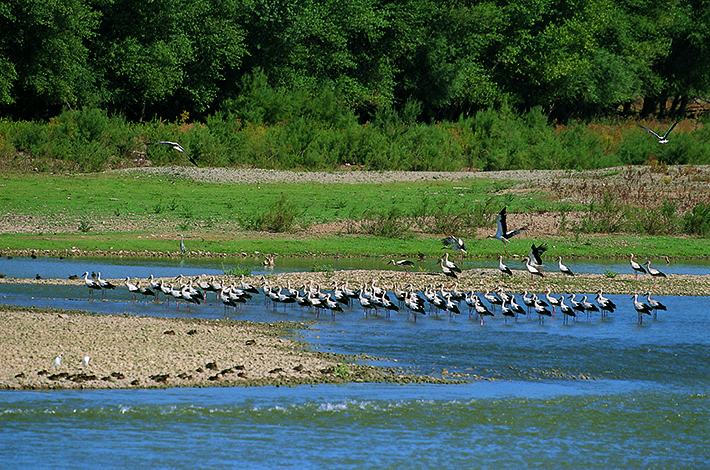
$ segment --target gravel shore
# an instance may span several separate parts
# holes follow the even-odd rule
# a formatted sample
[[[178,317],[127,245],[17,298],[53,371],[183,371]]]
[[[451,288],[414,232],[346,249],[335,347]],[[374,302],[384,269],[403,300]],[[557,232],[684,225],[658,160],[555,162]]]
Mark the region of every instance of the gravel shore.
[[[295,330],[308,326],[304,322],[258,323],[243,321],[185,319],[114,315],[101,315],[75,311],[29,309],[0,307],[0,389],[81,389],[146,388],[223,386],[294,385],[353,381],[374,382],[388,381],[399,382],[421,381],[426,379],[387,369],[357,364],[363,358],[311,351],[294,336]],[[60,353],[62,357],[59,367],[54,367],[54,360]],[[87,366],[82,363],[86,356],[90,358]]]

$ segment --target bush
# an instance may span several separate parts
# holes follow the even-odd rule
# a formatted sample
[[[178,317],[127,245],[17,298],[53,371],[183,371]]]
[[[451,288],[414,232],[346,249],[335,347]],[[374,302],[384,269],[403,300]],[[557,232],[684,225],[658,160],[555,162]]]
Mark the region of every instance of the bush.
[[[696,205],[692,210],[685,213],[683,219],[683,230],[687,233],[693,235],[697,235],[705,237],[710,237],[710,203]]]

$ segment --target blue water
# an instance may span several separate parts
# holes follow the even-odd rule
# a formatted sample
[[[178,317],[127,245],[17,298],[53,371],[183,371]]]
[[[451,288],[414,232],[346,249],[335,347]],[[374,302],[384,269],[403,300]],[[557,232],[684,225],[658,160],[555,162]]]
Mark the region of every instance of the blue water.
[[[152,274],[163,277],[175,277],[181,274],[188,276],[196,276],[201,274],[220,275],[227,269],[238,266],[251,269],[253,275],[287,272],[308,271],[316,264],[329,265],[336,269],[384,269],[391,270],[393,266],[378,258],[325,258],[315,260],[311,258],[276,258],[276,265],[272,267],[263,267],[259,258],[158,258],[153,259],[122,257],[100,257],[96,258],[70,257],[64,259],[49,257],[14,257],[9,259],[0,257],[0,273],[13,278],[34,278],[38,274],[43,278],[54,278],[65,279],[72,275],[82,276],[84,272],[101,272],[103,279],[130,278],[147,278]],[[565,260],[564,262],[572,271],[582,273],[603,273],[608,270],[620,273],[634,274],[627,260],[611,260],[601,259],[592,261]],[[680,274],[703,275],[710,274],[710,260],[675,260],[667,266],[664,260],[652,261],[652,266],[667,274]],[[498,269],[498,260],[467,259],[457,264],[463,269]],[[417,269],[440,272],[437,259],[428,259],[417,263]],[[522,261],[506,260],[507,265],[512,269],[525,270]],[[554,272],[558,269],[555,260],[547,262],[549,271]]]
[[[620,308],[604,322],[597,316],[564,325],[558,316],[539,324],[536,318],[523,318],[505,324],[500,314],[480,325],[462,304],[462,314],[452,320],[446,314],[421,316],[413,323],[405,313],[366,316],[359,306],[335,317],[324,315],[296,335],[317,350],[375,356],[378,364],[424,374],[481,378],[462,385],[407,384],[360,384],[283,387],[92,391],[0,391],[0,467],[5,468],[235,468],[709,468],[710,451],[706,443],[710,424],[710,334],[710,298],[658,296],[669,309],[639,326],[628,296],[610,296]],[[83,309],[98,312],[184,317],[249,319],[262,321],[315,320],[315,313],[295,307],[266,308],[260,296],[245,308],[227,314],[210,296],[208,304],[190,308],[133,300],[123,288],[109,294],[109,301],[87,301],[86,288],[1,284],[1,303]],[[150,265],[151,272],[163,276],[165,272]],[[124,269],[107,263],[107,271]],[[200,275],[208,268],[195,264]]]

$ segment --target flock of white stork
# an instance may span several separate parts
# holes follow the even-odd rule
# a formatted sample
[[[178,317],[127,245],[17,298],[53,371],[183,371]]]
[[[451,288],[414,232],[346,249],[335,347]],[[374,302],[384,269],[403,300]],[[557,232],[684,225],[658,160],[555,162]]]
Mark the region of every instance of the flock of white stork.
[[[476,315],[482,326],[484,317],[493,316],[498,309],[506,321],[511,318],[517,320],[519,315],[537,314],[540,324],[547,317],[555,316],[558,308],[566,324],[570,318],[576,319],[585,314],[589,322],[593,313],[600,313],[603,320],[617,308],[614,302],[604,296],[600,288],[592,304],[584,294],[578,302],[574,294],[556,297],[547,289],[544,299],[525,291],[522,301],[526,308],[518,304],[514,294],[507,294],[501,289],[495,293],[486,292],[480,296],[473,292],[465,293],[458,291],[458,284],[450,291],[442,284],[438,290],[430,285],[422,292],[415,292],[412,288],[400,290],[396,284],[392,291],[395,301],[391,299],[387,290],[379,288],[374,281],[362,285],[360,289],[350,289],[347,282],[335,284],[331,291],[322,292],[318,286],[308,282],[300,290],[279,286],[271,286],[266,279],[260,289],[247,284],[242,275],[240,284],[223,285],[213,276],[210,281],[203,280],[203,275],[192,280],[180,275],[169,285],[151,275],[146,286],[141,286],[140,280],[125,279],[125,285],[135,301],[138,294],[158,302],[162,293],[167,305],[174,298],[177,308],[182,301],[186,306],[204,304],[208,293],[213,292],[225,309],[234,308],[251,300],[254,295],[263,293],[267,304],[272,306],[293,304],[314,310],[317,318],[321,311],[329,311],[334,318],[336,313],[358,301],[365,315],[384,311],[388,319],[391,312],[407,307],[410,318],[443,311],[453,317],[461,313],[461,301],[468,306],[469,316]],[[542,256],[548,248],[545,244],[532,245],[528,255],[523,258],[525,266],[533,281],[536,276],[544,277]],[[657,315],[658,310],[667,310],[664,305],[651,297],[650,292],[646,296],[646,302],[640,301],[638,293],[632,297],[634,309],[638,312],[638,323],[642,324],[644,315]],[[101,277],[101,273],[91,275],[87,271],[83,276],[92,301],[94,291],[101,291],[104,300],[107,292],[117,287]],[[528,227],[508,231],[505,208],[497,215],[497,232],[487,237],[502,240],[505,248],[511,238]],[[629,260],[636,279],[639,273],[649,273],[654,279],[654,288],[658,278],[665,277],[664,273],[651,267],[649,261],[643,266],[635,262],[631,253]],[[438,261],[444,276],[456,279],[462,271],[449,257],[448,252]],[[458,252],[460,259],[467,250],[463,239],[451,236],[442,240],[444,248]],[[397,261],[392,258],[388,263],[405,269],[404,279],[415,263],[405,259]],[[574,276],[573,271],[562,263],[562,256],[557,256],[557,265],[560,272],[568,276]],[[498,258],[501,274],[511,276],[513,272],[503,261],[503,254]]]

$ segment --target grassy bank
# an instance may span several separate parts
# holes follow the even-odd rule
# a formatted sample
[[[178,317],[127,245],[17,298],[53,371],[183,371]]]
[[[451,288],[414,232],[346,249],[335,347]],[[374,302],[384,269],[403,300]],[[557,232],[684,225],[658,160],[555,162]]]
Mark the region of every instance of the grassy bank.
[[[0,179],[0,209],[1,219],[0,250],[5,254],[35,254],[48,256],[111,255],[138,256],[183,256],[179,251],[180,233],[184,234],[188,256],[259,256],[268,252],[282,256],[441,256],[441,235],[452,234],[466,238],[469,257],[495,258],[502,250],[502,243],[485,237],[495,231],[495,218],[501,207],[508,207],[510,229],[526,225],[530,228],[513,239],[509,246],[510,253],[525,254],[531,242],[547,242],[563,258],[614,258],[637,252],[650,257],[702,258],[708,256],[706,237],[710,216],[703,174],[684,171],[648,173],[610,172],[594,178],[581,174],[574,178],[519,181],[472,176],[481,174],[461,173],[461,179],[357,184],[295,183],[211,183],[194,181],[185,174],[106,173],[65,176],[4,174]],[[655,181],[661,189],[647,187]]]

